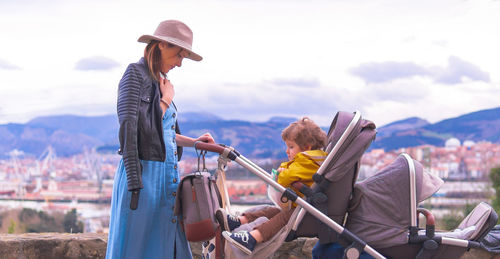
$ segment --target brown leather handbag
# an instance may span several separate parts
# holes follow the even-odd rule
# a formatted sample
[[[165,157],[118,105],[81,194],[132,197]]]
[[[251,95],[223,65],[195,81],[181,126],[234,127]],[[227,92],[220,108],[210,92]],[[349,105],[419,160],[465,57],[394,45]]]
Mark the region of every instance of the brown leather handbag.
[[[222,198],[216,185],[215,179],[206,169],[204,165],[202,171],[196,172],[183,177],[178,187],[175,205],[174,214],[179,216],[188,241],[196,242],[207,241],[213,238],[219,225],[215,217],[215,213],[222,205]]]

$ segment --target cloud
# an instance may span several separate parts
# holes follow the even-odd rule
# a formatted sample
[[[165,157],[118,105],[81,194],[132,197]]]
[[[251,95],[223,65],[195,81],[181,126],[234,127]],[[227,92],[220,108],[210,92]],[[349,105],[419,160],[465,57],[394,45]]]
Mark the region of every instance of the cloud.
[[[311,88],[314,87],[319,87],[320,83],[318,79],[316,78],[279,78],[277,79],[271,80],[270,83],[271,83],[278,86],[283,86],[290,87],[288,86],[301,87]]]
[[[436,40],[438,41],[433,41],[432,44],[440,47],[447,47],[449,44],[449,42],[445,40]]]
[[[350,73],[357,76],[361,78],[368,83],[380,83],[390,81],[395,79],[412,77],[413,76],[423,76],[428,75],[428,71],[424,68],[411,62],[395,62],[390,61],[386,62],[380,62],[364,63],[357,67],[351,69]]]
[[[75,68],[77,70],[87,71],[92,70],[110,70],[119,66],[120,64],[117,62],[109,58],[97,56],[95,57],[85,58],[80,60],[76,63]]]
[[[21,68],[3,59],[0,59],[0,69],[9,70],[21,70]]]
[[[271,85],[266,82],[262,82],[257,84],[231,84],[204,86],[192,91],[184,91],[175,97],[177,108],[181,111],[206,111],[217,115],[226,119],[237,119],[253,121],[264,121],[274,116],[297,117],[308,116],[315,120],[319,125],[326,125],[330,123],[336,111],[340,108],[350,110],[355,108],[352,105],[356,99],[347,97],[348,94],[341,93],[333,87],[321,86],[313,88],[297,87],[290,87],[285,89],[279,86]],[[199,98],[201,96],[206,100],[218,100],[212,101],[201,102]],[[265,91],[261,89],[265,87]]]
[[[464,78],[468,78],[471,80],[477,81],[490,82],[490,74],[485,72],[475,65],[471,63],[454,56],[450,56],[448,60],[448,67],[441,69],[436,69],[436,73],[434,76],[435,81],[440,83],[447,84],[456,84],[464,82]]]
[[[350,68],[350,73],[361,78],[367,83],[382,83],[392,81],[396,79],[411,78],[409,77],[419,76],[430,77],[435,83],[450,84],[448,85],[463,83],[465,78],[475,81],[491,82],[489,73],[482,71],[478,66],[454,56],[449,56],[447,67],[424,67],[411,62],[392,62],[394,61],[365,63],[351,69]]]
[[[388,101],[408,104],[409,102],[413,102],[417,100],[421,100],[426,98],[431,92],[428,85],[424,82],[417,80],[410,81],[398,81],[390,83],[373,84],[372,86],[367,88],[360,94],[366,97],[365,103],[375,103],[383,101]]]

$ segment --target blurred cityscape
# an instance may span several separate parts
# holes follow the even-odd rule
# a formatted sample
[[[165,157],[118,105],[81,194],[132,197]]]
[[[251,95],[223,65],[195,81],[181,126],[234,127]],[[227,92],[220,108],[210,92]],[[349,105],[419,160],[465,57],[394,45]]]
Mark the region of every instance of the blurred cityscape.
[[[57,212],[65,213],[73,209],[77,211],[79,220],[84,223],[84,232],[107,232],[110,211],[109,207],[113,185],[113,179],[120,155],[98,153],[94,150],[86,150],[81,154],[68,157],[58,157],[56,151],[49,146],[39,157],[30,157],[17,150],[11,150],[9,159],[0,160],[0,212],[14,209],[27,208],[48,213]],[[423,202],[438,217],[451,213],[462,213],[464,206],[484,201],[489,202],[494,193],[488,176],[491,168],[500,166],[500,145],[488,142],[478,142],[466,141],[462,143],[456,139],[449,139],[443,147],[425,145],[386,152],[381,149],[373,149],[364,154],[360,169],[359,180],[369,177],[393,161],[402,152],[408,153],[415,159],[421,162],[426,170],[442,178],[445,182],[441,189],[429,199]],[[227,188],[233,204],[246,204],[269,203],[267,197],[267,184],[235,163],[229,163],[227,171]],[[181,175],[198,170],[197,158],[187,157],[180,162]],[[267,171],[277,167],[282,161],[271,159],[251,159]],[[217,166],[217,155],[206,157],[206,165],[209,171],[214,172]]]
[[[444,180],[442,187],[430,198],[423,202],[428,207],[432,208],[432,212],[435,216],[440,217],[449,214],[462,214],[465,207],[469,205],[474,205],[482,201],[486,202],[491,204],[491,199],[494,194],[489,175],[491,169],[500,166],[500,145],[488,142],[481,142],[465,141],[462,144],[457,138],[452,138],[447,140],[444,147],[438,147],[430,145],[425,145],[408,148],[403,148],[389,152],[385,152],[380,149],[374,149],[365,154],[362,158],[359,180],[372,176],[379,170],[389,164],[401,153],[407,153],[422,164],[425,169]]]

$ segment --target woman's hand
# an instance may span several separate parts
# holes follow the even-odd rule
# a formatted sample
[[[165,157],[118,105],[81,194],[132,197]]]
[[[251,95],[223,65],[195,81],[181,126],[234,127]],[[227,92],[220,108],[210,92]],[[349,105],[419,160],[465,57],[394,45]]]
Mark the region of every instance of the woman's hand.
[[[178,134],[176,134],[176,141],[177,145],[187,147],[193,147],[194,143],[197,141],[201,141],[206,143],[215,144],[215,142],[213,138],[209,133],[205,133],[196,139]]]
[[[161,101],[167,105],[167,108],[171,103],[175,94],[174,88],[170,81],[166,78],[160,77],[160,90],[162,94]]]
[[[213,138],[210,133],[206,133],[202,135],[195,140],[197,141],[201,141],[207,143],[214,144],[215,142]]]

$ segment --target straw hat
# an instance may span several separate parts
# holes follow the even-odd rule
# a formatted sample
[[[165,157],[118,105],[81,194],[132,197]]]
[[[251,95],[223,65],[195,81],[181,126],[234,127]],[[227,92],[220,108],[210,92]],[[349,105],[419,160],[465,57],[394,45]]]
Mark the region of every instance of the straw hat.
[[[188,26],[181,22],[176,20],[167,20],[160,23],[153,35],[142,35],[138,40],[139,42],[148,43],[152,40],[156,40],[165,42],[173,44],[186,50],[190,54],[186,57],[195,61],[201,61],[202,57],[191,50],[192,48],[193,34],[191,30]]]

